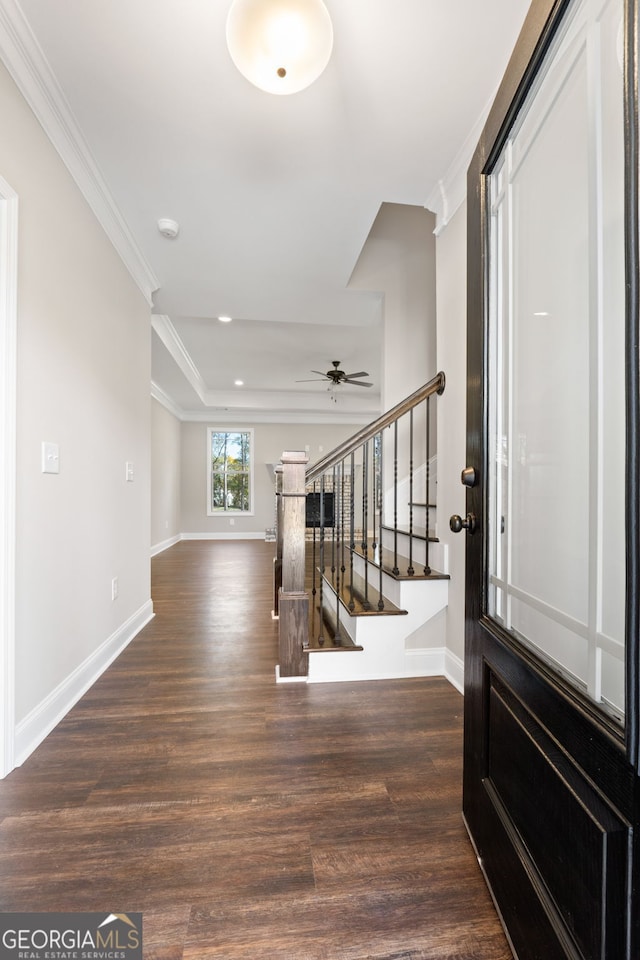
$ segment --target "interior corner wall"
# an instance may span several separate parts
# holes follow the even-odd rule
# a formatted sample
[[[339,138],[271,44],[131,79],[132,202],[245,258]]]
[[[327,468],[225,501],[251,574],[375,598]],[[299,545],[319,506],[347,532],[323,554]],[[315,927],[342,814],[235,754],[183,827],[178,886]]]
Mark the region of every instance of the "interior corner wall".
[[[461,661],[464,657],[465,594],[465,535],[451,533],[447,519],[453,514],[465,515],[465,490],[459,479],[466,460],[466,204],[464,203],[437,238],[436,247],[438,368],[446,374],[446,388],[437,405],[438,431],[438,538],[448,546],[450,580],[446,629],[447,649]]]
[[[428,381],[436,372],[436,306],[435,215],[426,208],[396,203],[382,203],[349,282],[350,288],[380,291],[384,297],[383,324],[382,409],[389,409]]]
[[[180,466],[181,456],[181,422],[159,402],[152,398],[151,403],[151,553],[155,553],[179,539],[181,531],[181,488],[180,484],[181,472]]]
[[[18,194],[17,389],[17,445],[15,658],[16,760],[21,763],[151,614],[149,560],[150,308],[58,155],[4,67],[0,63],[0,113],[3,132],[0,142],[0,174]],[[59,444],[59,474],[42,472],[42,441]],[[133,481],[126,480],[125,463],[133,464]],[[118,578],[118,597],[112,600],[112,580]]]
[[[207,516],[207,427],[213,427],[220,430],[233,429],[246,429],[252,425],[213,421],[209,423],[188,422],[182,423],[181,449],[181,519],[183,536],[192,539],[204,538],[221,539],[260,537],[264,538],[266,529],[274,527],[275,511],[275,488],[272,465],[279,463],[284,450],[304,450],[308,447],[309,463],[313,464],[337,445],[360,430],[362,424],[285,424],[281,423],[253,425],[254,437],[254,514],[247,516]]]

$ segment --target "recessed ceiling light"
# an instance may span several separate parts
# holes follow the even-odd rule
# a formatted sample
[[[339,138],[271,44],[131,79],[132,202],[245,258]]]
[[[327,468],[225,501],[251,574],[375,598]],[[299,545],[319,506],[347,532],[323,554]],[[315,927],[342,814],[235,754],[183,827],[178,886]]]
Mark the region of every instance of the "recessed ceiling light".
[[[232,322],[232,318],[229,316],[220,316],[219,315],[218,320],[223,323],[228,323]]]
[[[240,386],[244,385],[244,381],[237,379],[239,380],[235,380],[234,383],[236,386]]]

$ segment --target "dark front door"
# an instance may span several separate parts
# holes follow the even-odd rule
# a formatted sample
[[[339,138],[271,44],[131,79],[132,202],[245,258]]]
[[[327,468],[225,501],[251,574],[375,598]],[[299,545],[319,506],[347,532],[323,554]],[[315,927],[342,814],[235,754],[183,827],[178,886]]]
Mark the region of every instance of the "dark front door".
[[[636,69],[637,5],[629,0],[535,0],[468,174],[468,463],[462,478],[467,488],[467,619],[465,678],[464,817],[515,955],[522,960],[638,960],[640,953],[640,862],[638,842],[638,314]]]

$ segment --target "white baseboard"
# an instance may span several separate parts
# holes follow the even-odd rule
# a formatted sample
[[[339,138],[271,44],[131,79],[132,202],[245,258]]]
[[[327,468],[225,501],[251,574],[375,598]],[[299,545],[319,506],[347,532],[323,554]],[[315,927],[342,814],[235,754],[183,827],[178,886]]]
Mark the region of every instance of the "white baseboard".
[[[182,538],[181,533],[174,536],[151,547],[151,557],[153,557],[179,542]]]
[[[210,532],[202,533],[182,533],[180,539],[185,540],[233,540],[237,539],[248,540],[248,539],[265,540],[265,534],[263,530],[262,532],[232,532],[214,533]]]
[[[279,665],[275,665],[275,673],[276,683],[306,683],[308,679],[306,675],[302,676],[280,677],[280,669]]]
[[[63,718],[137,634],[154,617],[152,600],[149,600],[123,624],[18,724],[15,730],[15,766],[20,766]]]
[[[264,532],[232,533],[208,533],[182,533],[174,536],[151,547],[150,555],[153,557],[164,551],[182,540],[245,540],[249,539],[254,540],[266,540]]]
[[[464,662],[458,656],[447,649],[445,652],[444,675],[455,688],[462,694],[464,694]]]
[[[444,673],[444,667],[446,651],[444,647],[438,648],[421,648],[405,650],[405,667],[406,671],[402,676],[413,677],[419,677],[442,676]]]

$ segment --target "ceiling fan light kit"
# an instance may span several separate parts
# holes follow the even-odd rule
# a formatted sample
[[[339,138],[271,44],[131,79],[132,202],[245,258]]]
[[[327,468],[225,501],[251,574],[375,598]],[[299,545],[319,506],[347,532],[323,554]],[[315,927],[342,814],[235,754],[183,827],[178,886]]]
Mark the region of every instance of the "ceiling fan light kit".
[[[330,16],[322,0],[233,0],[226,22],[226,36],[228,49],[235,66],[251,83],[265,92],[282,95],[296,93],[306,88],[318,78],[328,64],[333,46],[333,30]]]

